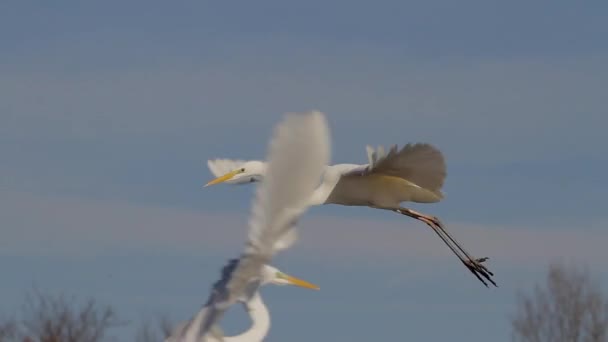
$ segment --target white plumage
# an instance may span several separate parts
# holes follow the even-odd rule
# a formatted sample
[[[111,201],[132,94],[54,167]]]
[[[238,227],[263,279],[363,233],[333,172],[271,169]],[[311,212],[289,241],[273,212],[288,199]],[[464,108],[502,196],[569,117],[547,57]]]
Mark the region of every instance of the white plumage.
[[[330,147],[329,129],[324,115],[319,112],[310,112],[302,114],[290,113],[276,126],[270,145],[265,170],[269,178],[258,186],[253,204],[249,225],[249,234],[245,249],[240,258],[232,260],[224,267],[222,277],[214,286],[208,302],[192,320],[176,329],[173,336],[166,340],[171,342],[228,341],[261,341],[268,329],[270,323],[264,320],[266,309],[258,292],[258,286],[269,283],[297,285],[310,288],[317,288],[313,285],[285,274],[268,264],[275,253],[290,246],[295,240],[295,223],[309,205],[309,199],[319,182],[325,166],[329,161]],[[246,332],[236,337],[226,338],[222,337],[221,330],[216,326],[225,310],[238,301],[242,302],[250,313],[257,310],[263,322],[257,325],[254,317],[254,326]],[[238,162],[225,161],[214,164],[214,169],[218,172],[224,172],[227,166],[233,166]]]
[[[309,205],[334,204],[350,206],[365,206],[393,211],[419,220],[429,225],[460,260],[483,284],[487,286],[483,278],[496,285],[490,277],[494,275],[482,264],[487,258],[478,259],[471,257],[447,231],[436,217],[424,214],[401,206],[402,202],[432,203],[440,201],[445,197],[441,190],[446,176],[446,165],[442,153],[432,145],[424,143],[406,144],[400,150],[396,145],[391,147],[387,153],[381,145],[377,149],[367,146],[366,151],[368,164],[338,164],[325,167],[322,181],[309,199]],[[265,162],[253,160],[246,161],[223,159],[216,159],[207,161],[210,170],[217,177],[205,186],[226,182],[234,184],[242,184],[258,181],[272,181],[273,176],[267,172]]]
[[[305,115],[297,114],[288,114],[283,124],[277,126],[274,136],[269,148],[268,166],[266,172],[268,179],[258,187],[250,221],[249,242],[249,247],[262,254],[270,254],[275,252],[274,248],[278,241],[285,248],[292,238],[289,234],[293,234],[295,220],[309,207],[309,198],[318,185],[325,166],[329,161],[329,131],[324,115],[319,112],[312,112]]]

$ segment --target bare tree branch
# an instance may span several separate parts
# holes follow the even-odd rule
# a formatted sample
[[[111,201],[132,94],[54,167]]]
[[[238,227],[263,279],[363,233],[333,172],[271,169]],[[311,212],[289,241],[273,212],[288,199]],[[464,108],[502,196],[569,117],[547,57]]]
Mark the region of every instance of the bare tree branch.
[[[550,266],[545,285],[541,287],[537,285],[531,294],[519,293],[518,298],[517,310],[512,319],[512,335],[513,341],[522,342],[552,342],[557,341],[580,342],[608,342],[608,300],[602,292],[598,283],[592,279],[586,270],[580,270],[572,267],[568,268],[559,264],[554,264]]]
[[[7,319],[3,322],[0,322],[0,342],[7,342],[16,340],[18,337],[19,332],[18,330],[18,326],[15,320],[13,319]]]
[[[100,342],[107,334],[109,329],[119,325],[116,315],[110,307],[100,307],[92,298],[79,306],[74,299],[67,300],[64,296],[51,296],[34,291],[27,295],[23,309],[22,317],[18,320],[8,320],[4,323],[0,323],[0,342]]]

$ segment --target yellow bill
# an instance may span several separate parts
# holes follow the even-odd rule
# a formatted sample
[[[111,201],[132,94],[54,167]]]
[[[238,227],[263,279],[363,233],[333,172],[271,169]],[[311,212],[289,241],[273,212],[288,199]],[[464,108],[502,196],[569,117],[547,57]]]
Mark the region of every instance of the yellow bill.
[[[240,173],[240,169],[226,173],[225,175],[216,178],[210,181],[205,185],[203,186],[206,187],[212,185],[218,184],[226,181],[229,180],[239,173]]]
[[[281,276],[291,284],[289,285],[293,285],[301,287],[315,290],[319,290],[321,288],[320,287],[316,285],[295,277],[284,274]]]

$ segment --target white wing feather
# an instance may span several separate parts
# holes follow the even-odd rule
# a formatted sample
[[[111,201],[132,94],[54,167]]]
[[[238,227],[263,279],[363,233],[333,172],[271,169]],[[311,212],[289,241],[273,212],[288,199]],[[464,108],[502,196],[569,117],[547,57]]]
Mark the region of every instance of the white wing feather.
[[[441,191],[446,175],[446,164],[442,153],[435,146],[425,143],[408,143],[400,149],[395,144],[391,147],[388,153],[384,153],[384,149],[378,149],[378,157],[370,168],[370,173],[378,173],[403,178],[423,188],[441,195]]]
[[[268,166],[264,181],[258,186],[249,223],[250,227],[248,245],[259,253],[266,254],[272,254],[276,243],[292,228],[298,218],[308,206],[310,198],[318,185],[325,166],[329,161],[329,131],[326,120],[323,114],[319,112],[310,112],[304,115],[293,113],[287,114],[283,122],[276,127],[274,135],[269,147]]]
[[[373,147],[372,147],[369,145],[366,146],[366,151],[368,159],[368,164],[371,165],[373,164],[375,157],[375,153]]]
[[[298,238],[298,232],[296,227],[295,226],[288,230],[287,230],[275,244],[274,247],[274,251],[277,252],[281,251],[288,248],[292,246]]]
[[[399,149],[397,145],[392,145],[387,154],[381,145],[375,150],[369,146],[366,147],[366,152],[369,164],[363,166],[359,168],[355,168],[344,173],[345,176],[364,176],[375,173],[399,177],[404,179],[418,186],[431,191],[441,197],[443,195],[441,191],[446,175],[446,167],[444,158],[441,152],[435,147],[429,144],[423,143],[409,143]]]

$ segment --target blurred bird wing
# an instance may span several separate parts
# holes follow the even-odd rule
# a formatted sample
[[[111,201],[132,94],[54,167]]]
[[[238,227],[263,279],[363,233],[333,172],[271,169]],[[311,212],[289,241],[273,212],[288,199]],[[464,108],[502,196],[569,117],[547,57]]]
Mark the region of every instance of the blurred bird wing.
[[[317,187],[330,157],[330,144],[329,129],[324,115],[319,112],[309,112],[304,114],[289,113],[281,123],[276,126],[273,138],[270,143],[267,160],[268,164],[264,181],[259,184],[253,204],[249,224],[249,239],[246,253],[253,253],[261,255],[273,255],[276,251],[277,241],[284,247],[292,244],[296,237],[291,233],[297,220],[307,208],[312,194]]]
[[[211,327],[206,335],[201,335],[202,324],[211,313],[209,306],[204,306],[191,320],[180,323],[173,329],[170,336],[166,337],[165,342],[218,342],[223,341],[224,336],[220,326],[216,324]]]
[[[205,304],[193,318],[187,322],[182,323],[174,329],[171,336],[164,341],[167,342],[212,342],[223,341],[223,333],[219,325],[219,323],[225,312],[230,306],[235,301],[230,298],[234,297],[231,289],[235,283],[239,284],[243,282],[243,278],[252,278],[251,274],[246,276],[244,272],[251,272],[252,268],[248,266],[252,262],[242,259],[231,259],[222,269],[221,278],[213,284],[210,296]]]
[[[295,223],[300,216],[307,209],[310,197],[318,185],[324,169],[330,158],[330,146],[329,129],[324,115],[318,111],[303,114],[289,113],[282,122],[276,126],[273,138],[270,143],[268,155],[268,165],[265,180],[258,185],[249,222],[249,236],[245,250],[239,259],[232,260],[224,267],[221,278],[214,286],[207,304],[209,310],[202,325],[201,334],[206,334],[220,319],[227,309],[244,295],[255,292],[263,265],[269,263],[272,257],[278,251],[288,247],[296,240]]]

